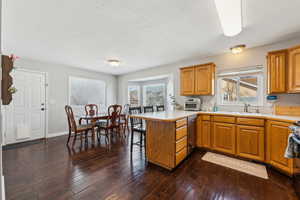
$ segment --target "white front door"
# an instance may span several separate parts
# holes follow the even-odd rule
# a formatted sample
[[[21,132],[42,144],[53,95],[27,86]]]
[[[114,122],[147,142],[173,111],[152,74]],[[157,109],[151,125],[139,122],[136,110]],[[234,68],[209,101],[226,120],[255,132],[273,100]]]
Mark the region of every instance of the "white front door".
[[[46,98],[46,88],[45,81],[46,77],[44,73],[24,71],[20,70],[14,70],[13,74],[13,81],[17,91],[13,96],[13,100],[11,104],[5,108],[6,121],[5,142],[7,144],[20,142],[37,139],[45,137],[45,122],[46,116],[45,112]]]

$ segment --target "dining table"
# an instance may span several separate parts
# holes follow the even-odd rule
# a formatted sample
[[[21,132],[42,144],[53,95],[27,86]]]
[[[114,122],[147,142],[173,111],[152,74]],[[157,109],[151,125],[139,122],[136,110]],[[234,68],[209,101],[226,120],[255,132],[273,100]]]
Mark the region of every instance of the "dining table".
[[[99,113],[101,114],[87,115],[78,115],[75,117],[79,118],[79,124],[81,125],[83,120],[87,122],[87,123],[91,122],[89,123],[95,123],[95,125],[97,121],[101,120],[105,120],[105,121],[109,119],[109,115],[106,113]],[[120,118],[124,118],[124,119],[126,118],[126,114],[122,114],[121,113]],[[92,138],[93,142],[95,137],[95,136],[93,133]]]
[[[88,122],[91,121],[89,122],[94,123],[100,120],[105,120],[109,119],[109,115],[106,113],[99,113],[101,114],[87,115],[80,115],[76,116],[79,118],[79,122],[80,126],[82,124],[82,120],[84,120]],[[125,118],[126,116],[126,114],[121,114],[120,116],[121,118]]]
[[[79,119],[79,124],[81,125],[83,120],[85,120],[87,122],[95,123],[100,120],[107,120],[109,117],[110,116],[106,113],[100,113],[102,114],[87,115],[83,115],[77,116]]]

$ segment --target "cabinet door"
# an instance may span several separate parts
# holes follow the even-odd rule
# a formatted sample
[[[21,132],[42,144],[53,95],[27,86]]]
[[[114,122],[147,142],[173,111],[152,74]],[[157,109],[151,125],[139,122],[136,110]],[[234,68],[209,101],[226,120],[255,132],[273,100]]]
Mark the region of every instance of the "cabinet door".
[[[287,60],[287,53],[286,49],[281,51],[271,52],[268,55],[268,92],[269,94],[276,93],[282,93],[286,92],[286,80]]]
[[[289,50],[289,65],[288,82],[288,92],[293,93],[299,93],[300,91],[300,46],[298,47],[296,47]]]
[[[181,69],[180,73],[181,83],[181,95],[185,96],[190,95],[194,95],[195,75],[194,67],[188,67],[190,68],[185,68]]]
[[[214,93],[214,79],[215,65],[213,64],[208,64],[204,65],[200,65],[195,67],[195,94],[198,95],[213,95]]]
[[[267,124],[267,155],[267,161],[272,165],[278,168],[291,174],[293,171],[293,159],[288,159],[284,157],[284,155],[287,145],[288,136],[290,132],[288,128],[288,126],[292,124],[282,122],[274,121],[268,121]]]
[[[196,130],[197,128],[196,133],[197,133],[196,136],[196,143],[197,147],[201,147],[202,145],[202,137],[201,139],[202,133],[202,118],[200,114],[197,118],[197,123]]]
[[[235,124],[220,123],[214,122],[213,125],[213,149],[227,153],[234,154],[235,154],[236,138],[235,140],[236,136],[235,132],[236,132],[235,128]]]
[[[237,128],[237,155],[251,159],[259,160],[260,161],[264,161],[264,129],[263,127],[249,126],[238,125]]]
[[[212,141],[211,143],[212,136],[211,131],[211,122],[209,121],[202,121],[201,126],[202,124],[201,131],[201,141],[202,147],[209,148],[211,148],[212,144],[211,145]]]

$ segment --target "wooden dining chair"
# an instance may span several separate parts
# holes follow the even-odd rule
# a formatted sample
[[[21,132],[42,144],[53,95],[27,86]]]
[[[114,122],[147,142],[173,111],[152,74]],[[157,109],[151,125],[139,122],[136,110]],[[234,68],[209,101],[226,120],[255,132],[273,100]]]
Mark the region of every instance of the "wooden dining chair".
[[[67,105],[65,107],[65,111],[67,115],[68,125],[69,129],[69,133],[67,143],[68,146],[71,137],[73,136],[74,137],[72,146],[73,145],[74,146],[77,136],[77,135],[81,135],[81,141],[84,134],[86,141],[87,141],[88,132],[91,131],[92,133],[93,138],[95,134],[94,130],[95,126],[92,124],[77,125],[75,119],[73,111],[71,106]]]
[[[98,130],[97,134],[100,138],[101,132],[101,130],[104,130],[104,135],[109,142],[109,135],[110,131],[117,130],[117,131],[120,135],[121,124],[120,126],[122,107],[121,105],[112,105],[108,107],[108,116],[105,124],[101,123]]]
[[[156,111],[159,112],[165,111],[165,106],[163,105],[157,105],[156,107]]]
[[[154,112],[154,107],[152,106],[145,106],[143,107],[144,113]]]
[[[132,155],[133,145],[137,145],[141,147],[141,148],[146,145],[146,128],[143,123],[143,120],[139,118],[130,117],[131,132],[131,136],[130,149]],[[142,113],[142,108],[140,107],[130,107],[129,110],[129,115],[138,114]],[[134,133],[137,132],[140,134],[140,141],[135,143],[134,142]],[[143,143],[143,137],[144,139],[144,146]]]

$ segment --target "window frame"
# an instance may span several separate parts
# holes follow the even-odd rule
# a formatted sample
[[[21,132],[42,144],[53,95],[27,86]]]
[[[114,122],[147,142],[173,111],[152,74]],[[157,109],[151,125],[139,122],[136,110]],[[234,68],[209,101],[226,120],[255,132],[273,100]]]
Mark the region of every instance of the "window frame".
[[[158,79],[158,80],[140,81],[136,81],[128,82],[127,89],[127,103],[130,104],[129,97],[129,88],[133,86],[139,86],[139,96],[140,100],[139,102],[139,106],[144,106],[144,90],[143,92],[144,86],[153,85],[164,85],[165,94],[164,104],[167,108],[168,102],[168,85],[169,79]],[[153,106],[155,106],[154,104]]]
[[[132,87],[136,87],[138,91],[138,102],[137,106],[141,105],[142,98],[141,97],[141,86],[138,84],[130,84],[129,86],[128,84],[127,91],[127,101],[129,105],[131,105],[130,103],[130,99],[129,88]]]
[[[238,74],[238,73],[234,75],[218,76],[217,79],[217,93],[221,95],[217,95],[217,104],[223,106],[242,106],[246,103],[248,104],[248,103],[252,106],[263,106],[263,96],[264,82],[263,80],[264,76],[262,72],[258,73],[251,74],[253,73],[245,74]],[[257,96],[258,101],[256,103],[246,102],[244,102],[240,101],[240,97],[239,93],[240,87],[240,79],[244,77],[248,77],[250,76],[256,76],[257,78],[258,85]],[[234,78],[239,77],[239,79],[237,83],[237,101],[235,102],[227,102],[227,103],[222,100],[223,98],[222,99],[223,96],[221,92],[222,91],[221,86],[221,82],[224,77],[229,78]]]
[[[90,78],[78,76],[68,76],[68,103],[71,107],[72,106],[74,112],[77,113],[84,113],[84,106],[86,105],[72,105],[71,102],[71,88],[72,78],[78,79],[82,79],[96,81],[102,82],[104,85],[105,90],[104,93],[105,97],[104,98],[104,104],[102,106],[107,107],[107,85],[106,81],[103,80]],[[99,107],[99,112],[101,112],[101,106],[102,105],[97,104]],[[97,103],[96,101],[95,103]]]

